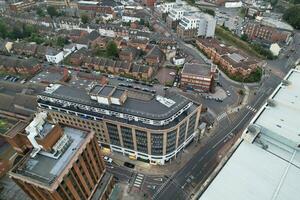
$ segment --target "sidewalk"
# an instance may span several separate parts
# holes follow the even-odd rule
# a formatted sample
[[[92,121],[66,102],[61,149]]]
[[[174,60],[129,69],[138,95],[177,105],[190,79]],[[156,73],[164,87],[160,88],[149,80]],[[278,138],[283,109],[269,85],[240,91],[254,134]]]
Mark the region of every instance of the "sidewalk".
[[[210,138],[213,134],[215,127],[214,127],[201,141],[201,143],[197,143],[194,141],[178,154],[176,159],[173,159],[168,163],[164,165],[153,165],[142,161],[134,160],[129,159],[127,156],[124,156],[120,153],[114,152],[106,155],[112,158],[114,162],[118,165],[123,166],[124,162],[128,162],[134,164],[135,166],[134,170],[145,174],[152,175],[170,175],[181,169],[182,167],[186,165],[187,162],[193,158],[194,154],[198,152],[201,148]]]

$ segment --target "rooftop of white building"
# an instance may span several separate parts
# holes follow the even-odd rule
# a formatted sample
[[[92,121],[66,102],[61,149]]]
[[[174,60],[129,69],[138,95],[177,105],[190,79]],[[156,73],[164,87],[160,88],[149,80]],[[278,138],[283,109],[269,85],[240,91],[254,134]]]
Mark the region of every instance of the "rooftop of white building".
[[[294,200],[299,199],[300,191],[300,185],[298,181],[300,177],[300,153],[299,149],[300,139],[300,126],[298,118],[300,111],[300,70],[292,69],[285,78],[285,79],[276,89],[265,104],[251,121],[249,127],[243,134],[244,139],[224,166],[200,198],[200,200],[216,200],[221,199],[242,200],[255,200],[259,199],[270,200],[279,200],[283,199]],[[255,126],[255,131],[252,130]]]

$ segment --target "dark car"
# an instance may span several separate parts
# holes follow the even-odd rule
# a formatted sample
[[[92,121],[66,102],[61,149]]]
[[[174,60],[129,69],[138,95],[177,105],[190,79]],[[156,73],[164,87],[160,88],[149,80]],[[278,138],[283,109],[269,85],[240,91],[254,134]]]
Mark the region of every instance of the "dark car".
[[[128,167],[129,168],[134,168],[135,166],[135,165],[128,162],[124,162],[124,166]]]

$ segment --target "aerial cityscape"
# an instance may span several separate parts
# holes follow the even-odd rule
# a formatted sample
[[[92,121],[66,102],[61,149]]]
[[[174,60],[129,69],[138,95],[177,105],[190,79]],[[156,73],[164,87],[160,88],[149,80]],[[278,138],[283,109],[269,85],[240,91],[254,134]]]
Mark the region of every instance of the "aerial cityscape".
[[[299,200],[300,191],[300,83],[300,0],[0,0],[0,200]]]

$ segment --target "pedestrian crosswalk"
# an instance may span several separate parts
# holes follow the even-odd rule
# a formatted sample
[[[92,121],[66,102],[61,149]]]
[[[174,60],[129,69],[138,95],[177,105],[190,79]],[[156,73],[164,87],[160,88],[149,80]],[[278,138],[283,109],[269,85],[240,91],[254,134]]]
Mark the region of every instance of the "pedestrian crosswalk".
[[[133,184],[134,187],[140,188],[144,178],[144,175],[142,174],[137,174],[137,175]]]
[[[223,118],[227,116],[227,113],[225,112],[223,113],[216,118],[217,121],[219,121],[223,119]]]
[[[248,104],[247,109],[248,109],[252,111],[253,112],[257,112],[257,109],[249,105]]]

